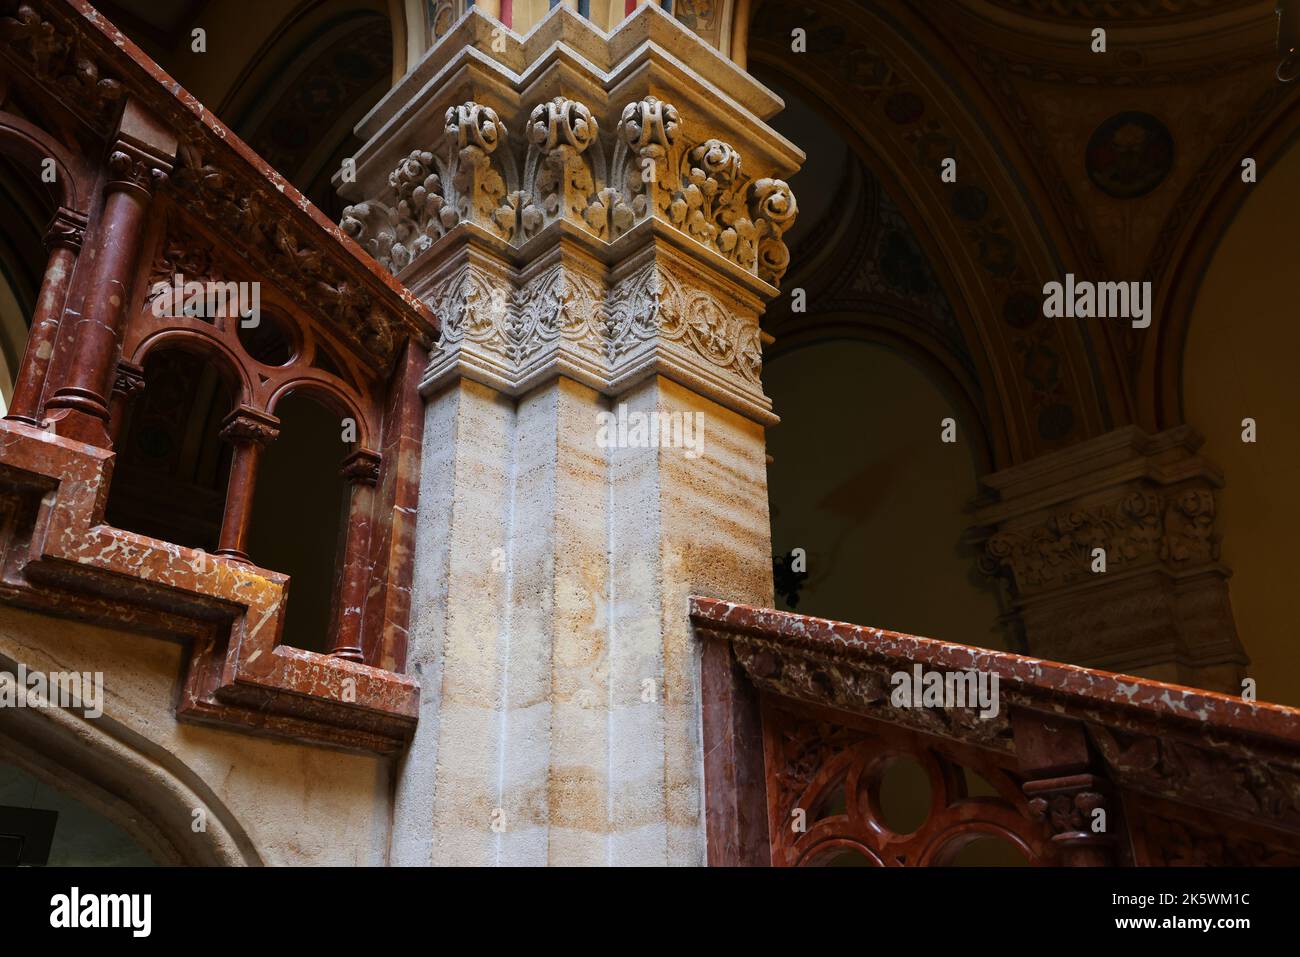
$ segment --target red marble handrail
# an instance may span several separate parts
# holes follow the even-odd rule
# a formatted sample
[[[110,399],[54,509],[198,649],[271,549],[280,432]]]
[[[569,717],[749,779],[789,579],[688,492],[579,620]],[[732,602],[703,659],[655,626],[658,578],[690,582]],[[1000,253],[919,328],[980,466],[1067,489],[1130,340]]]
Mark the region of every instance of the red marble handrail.
[[[719,632],[772,638],[786,647],[866,662],[882,662],[908,668],[917,663],[939,671],[971,670],[997,675],[1005,688],[1011,688],[1056,709],[1089,708],[1131,712],[1161,721],[1168,720],[1284,742],[1300,750],[1300,709],[1269,703],[1253,702],[1220,693],[1094,669],[858,625],[702,597],[691,598],[690,618],[695,625]]]
[[[688,612],[703,649],[704,738],[710,862],[801,865],[822,862],[847,848],[879,864],[944,864],[978,836],[999,836],[1032,863],[1077,865],[1150,864],[1300,864],[1300,710],[1152,680],[697,596]],[[902,754],[919,761],[938,792],[925,825],[909,835],[895,834],[877,817],[879,782],[886,766]],[[923,706],[892,694],[898,674],[974,674],[995,690],[996,707],[982,709],[952,702]],[[968,771],[994,783],[999,796],[973,798],[960,782]],[[866,797],[842,796],[843,811],[826,813],[830,793],[850,785]],[[811,815],[807,832],[789,828],[791,815]]]

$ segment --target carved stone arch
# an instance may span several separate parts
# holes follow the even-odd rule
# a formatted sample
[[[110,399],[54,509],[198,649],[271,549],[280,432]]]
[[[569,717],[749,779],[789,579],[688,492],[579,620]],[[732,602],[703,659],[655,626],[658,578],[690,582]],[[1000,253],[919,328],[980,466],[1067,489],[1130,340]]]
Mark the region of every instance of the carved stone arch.
[[[58,205],[84,216],[88,213],[92,183],[92,178],[84,160],[71,152],[53,136],[23,119],[7,112],[0,112],[0,153],[22,162],[31,163],[36,170],[46,158],[52,159],[57,171],[55,183],[59,193]]]
[[[278,403],[292,394],[304,395],[331,410],[353,418],[357,424],[356,447],[364,449],[374,450],[373,440],[377,433],[377,427],[357,403],[354,398],[325,378],[325,374],[315,370],[304,369],[301,374],[282,382],[272,394],[267,404],[267,412],[274,414]]]
[[[91,720],[72,710],[55,707],[20,707],[0,709],[0,752],[29,773],[56,788],[71,792],[77,799],[124,830],[161,864],[203,866],[260,866],[264,863],[252,840],[232,812],[197,772],[169,751],[115,718],[112,697],[105,700],[105,713]],[[11,682],[18,663],[0,655],[0,668]],[[196,812],[201,812],[205,827],[195,831]]]
[[[402,12],[391,5],[387,13],[363,4],[343,6],[303,4],[280,24],[253,58],[239,83],[216,111],[237,118],[231,127],[275,170],[293,183],[332,218],[338,218],[330,177],[335,174],[352,138],[352,129],[394,80],[395,26],[403,22]]]
[[[253,404],[256,393],[256,388],[243,364],[242,357],[235,354],[227,342],[200,320],[190,320],[185,327],[164,329],[153,332],[143,338],[132,352],[129,361],[142,368],[148,356],[157,351],[175,349],[197,353],[217,360],[216,367],[219,375],[234,387],[236,404]]]
[[[1183,389],[1184,352],[1192,317],[1208,267],[1251,190],[1241,179],[1241,158],[1254,157],[1260,179],[1286,152],[1300,147],[1300,99],[1294,99],[1259,121],[1238,149],[1226,150],[1188,186],[1183,199],[1193,205],[1194,212],[1186,220],[1168,223],[1166,229],[1176,228],[1185,241],[1154,278],[1154,302],[1165,304],[1153,320],[1140,360],[1136,391],[1141,404],[1138,410],[1141,425],[1152,432],[1184,424]]]
[[[870,167],[908,218],[930,261],[939,267],[976,363],[982,392],[988,397],[997,466],[1002,467],[1107,431],[1125,406],[1108,350],[1097,350],[1078,324],[1052,324],[1041,320],[1041,286],[1073,258],[1050,204],[1034,203],[1016,169],[1011,142],[970,117],[998,115],[991,103],[973,110],[967,99],[982,98],[978,80],[948,52],[924,20],[902,11],[899,21],[874,8],[831,9],[821,0],[786,7],[768,1],[759,8],[750,31],[749,64],[777,73],[801,90],[845,131],[846,140]],[[789,34],[794,25],[807,29],[810,56],[790,57]],[[938,161],[950,155],[958,160],[960,186],[940,182]],[[1044,364],[1050,371],[1046,377],[1028,374]]]

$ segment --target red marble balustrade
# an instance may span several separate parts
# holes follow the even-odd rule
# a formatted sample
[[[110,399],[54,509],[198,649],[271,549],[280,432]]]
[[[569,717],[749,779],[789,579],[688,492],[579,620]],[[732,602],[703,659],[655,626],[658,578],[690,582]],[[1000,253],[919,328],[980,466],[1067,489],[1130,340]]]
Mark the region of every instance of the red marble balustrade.
[[[220,723],[346,749],[389,752],[402,748],[416,724],[419,685],[404,675],[414,509],[417,497],[421,428],[417,381],[439,324],[423,305],[105,18],[82,0],[32,0],[0,4],[0,153],[36,177],[52,160],[56,206],[46,240],[49,257],[9,414],[0,424],[0,601],[187,641],[192,651],[176,712],[184,719]],[[220,436],[233,447],[219,542],[213,555],[113,527],[105,522],[105,508],[126,410],[147,385],[146,358],[160,349],[182,349],[217,367],[235,399]],[[305,392],[339,413],[356,439],[339,454],[351,501],[339,560],[336,611],[324,654],[280,645],[289,581],[278,571],[258,567],[247,547],[261,453],[280,434],[275,404],[291,392]],[[283,362],[264,361],[245,343],[235,314],[202,318],[156,307],[157,290],[181,278],[203,282],[257,284],[264,313],[273,313],[291,353]]]
[[[823,864],[845,853],[881,866],[945,865],[980,837],[998,838],[1031,865],[1300,865],[1300,710],[1185,687],[855,625],[696,597],[689,614],[703,646],[704,743],[709,859],[713,864],[799,866]],[[923,823],[906,833],[892,831],[882,810],[881,779],[892,762],[906,758],[919,763],[930,785]],[[988,690],[996,677],[996,709],[981,703],[918,705],[898,675],[914,676],[980,675]]]

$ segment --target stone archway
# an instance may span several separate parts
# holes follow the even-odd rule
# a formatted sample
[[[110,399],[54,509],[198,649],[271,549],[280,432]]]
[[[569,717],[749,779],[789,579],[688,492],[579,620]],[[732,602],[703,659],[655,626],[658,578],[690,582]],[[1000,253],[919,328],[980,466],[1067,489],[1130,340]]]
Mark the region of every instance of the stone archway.
[[[91,721],[72,709],[40,705],[33,701],[26,706],[0,709],[0,753],[37,779],[74,795],[82,803],[123,829],[159,863],[174,865],[219,866],[260,866],[263,862],[252,841],[232,813],[199,775],[176,757],[118,721],[107,712]],[[0,680],[15,682],[17,663],[0,655]],[[18,685],[18,693],[27,696],[27,689]]]

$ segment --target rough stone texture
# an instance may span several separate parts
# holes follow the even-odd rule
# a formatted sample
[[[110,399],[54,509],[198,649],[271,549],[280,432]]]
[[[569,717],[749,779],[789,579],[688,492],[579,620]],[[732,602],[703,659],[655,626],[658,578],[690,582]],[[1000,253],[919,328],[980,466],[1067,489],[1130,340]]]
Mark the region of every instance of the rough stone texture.
[[[299,865],[380,865],[386,861],[389,826],[391,761],[177,723],[172,710],[176,687],[187,658],[182,644],[80,623],[59,620],[0,605],[0,672],[11,672],[21,662],[30,670],[103,672],[105,714],[92,720],[58,708],[0,708],[0,752],[52,783],[98,802],[100,809],[164,860],[176,863]],[[196,809],[204,809],[209,831],[196,834],[190,826]],[[79,777],[70,779],[68,767],[76,767]]]
[[[399,774],[393,853],[394,864],[699,864],[704,862],[698,647],[691,636],[685,609],[693,591],[745,595],[755,602],[771,598],[763,428],[663,378],[647,379],[621,399],[632,410],[703,414],[704,453],[692,460],[679,448],[599,448],[595,415],[619,404],[572,380],[560,378],[514,403],[467,379],[430,397],[427,421],[411,652],[424,692],[421,723]],[[504,812],[504,831],[492,831],[492,813]]]

